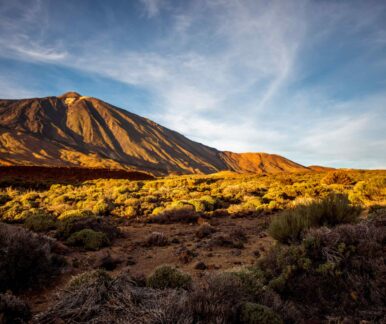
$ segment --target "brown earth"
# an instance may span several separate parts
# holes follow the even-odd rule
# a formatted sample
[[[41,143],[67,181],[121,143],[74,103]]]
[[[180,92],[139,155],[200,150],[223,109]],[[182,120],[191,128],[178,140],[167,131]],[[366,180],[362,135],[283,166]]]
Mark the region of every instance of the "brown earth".
[[[32,184],[48,182],[49,183],[71,183],[97,179],[125,179],[137,181],[138,180],[151,180],[155,178],[147,173],[136,171],[117,170],[111,169],[89,168],[65,167],[55,167],[33,166],[0,166],[0,182],[1,186],[16,186],[19,184],[28,183]]]
[[[241,172],[262,172],[273,173],[282,171],[291,172],[306,171],[310,169],[280,156],[263,153],[242,153],[222,152],[202,144],[192,141],[180,134],[155,123],[150,120],[116,107],[96,98],[82,96],[74,92],[67,92],[63,96],[14,100],[0,100],[0,164],[7,165],[63,166],[137,170],[150,172],[156,175],[198,173],[210,173],[226,170]]]
[[[139,278],[149,275],[156,267],[165,264],[173,265],[185,272],[191,274],[193,278],[198,279],[209,272],[229,270],[254,264],[258,258],[266,252],[273,243],[272,239],[266,234],[266,228],[268,224],[268,216],[261,216],[252,215],[248,217],[238,218],[223,217],[209,220],[215,231],[207,237],[199,238],[197,234],[200,224],[148,224],[135,222],[119,227],[125,236],[115,240],[112,246],[98,251],[86,251],[79,249],[72,249],[67,253],[66,258],[69,265],[65,272],[54,283],[40,291],[34,291],[24,294],[29,301],[34,313],[42,311],[55,301],[56,295],[74,275],[99,267],[103,258],[110,256],[117,264],[112,274],[127,272],[132,276]],[[147,238],[154,232],[163,233],[169,243],[164,246],[151,246],[147,245]],[[232,245],[231,241],[238,242],[241,233],[245,233],[246,241]]]

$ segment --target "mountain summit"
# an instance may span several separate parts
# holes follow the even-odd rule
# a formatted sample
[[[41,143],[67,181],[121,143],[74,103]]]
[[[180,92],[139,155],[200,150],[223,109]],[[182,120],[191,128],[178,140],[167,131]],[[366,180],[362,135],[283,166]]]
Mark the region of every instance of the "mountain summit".
[[[0,100],[0,164],[8,165],[70,166],[116,168],[147,171],[154,174],[187,173],[210,173],[225,170],[240,172],[262,172],[273,173],[283,171],[305,171],[310,169],[279,156],[262,153],[242,153],[222,152],[191,140],[150,120],[116,107],[96,98],[83,96],[76,92],[71,91],[57,97],[50,97],[15,100]]]

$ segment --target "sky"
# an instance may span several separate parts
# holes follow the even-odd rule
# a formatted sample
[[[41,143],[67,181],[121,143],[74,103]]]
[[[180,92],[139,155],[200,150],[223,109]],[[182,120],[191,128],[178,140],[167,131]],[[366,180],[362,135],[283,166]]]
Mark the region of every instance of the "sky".
[[[153,120],[194,140],[221,150],[240,152],[265,152],[279,154],[304,165],[323,165],[337,167],[370,168],[386,168],[386,1],[326,0],[250,0],[48,0],[0,0],[0,98],[22,98],[58,95],[71,90],[86,96],[92,96]]]

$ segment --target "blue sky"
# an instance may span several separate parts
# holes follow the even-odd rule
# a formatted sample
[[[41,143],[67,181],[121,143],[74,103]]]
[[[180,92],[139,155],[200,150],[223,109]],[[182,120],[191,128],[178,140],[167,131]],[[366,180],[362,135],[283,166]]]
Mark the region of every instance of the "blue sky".
[[[255,151],[280,154],[305,165],[315,164],[339,167],[374,168],[386,168],[386,1],[324,0],[249,1],[235,0],[121,0],[65,0],[32,0],[28,1],[0,0],[0,98],[18,98],[57,95],[73,89],[84,95],[93,96],[151,119],[192,139],[220,149],[238,152]]]

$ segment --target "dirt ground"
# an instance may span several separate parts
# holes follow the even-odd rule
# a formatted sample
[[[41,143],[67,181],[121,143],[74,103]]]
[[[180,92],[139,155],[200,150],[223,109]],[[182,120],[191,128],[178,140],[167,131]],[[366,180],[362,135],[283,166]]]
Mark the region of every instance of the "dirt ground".
[[[46,309],[55,299],[56,295],[74,275],[97,268],[105,268],[113,275],[123,272],[127,272],[134,277],[141,279],[148,275],[157,267],[164,264],[172,265],[189,274],[196,280],[210,272],[230,269],[254,264],[258,258],[266,252],[274,242],[266,233],[268,222],[268,216],[236,218],[224,217],[209,220],[213,233],[201,238],[197,233],[202,225],[177,223],[173,224],[157,224],[133,223],[120,227],[123,236],[115,240],[111,246],[97,251],[69,250],[66,256],[68,264],[63,274],[58,277],[56,281],[42,290],[27,293],[25,297],[30,303],[33,313],[37,313]],[[165,246],[155,246],[148,243],[148,237],[156,231],[168,240]]]

